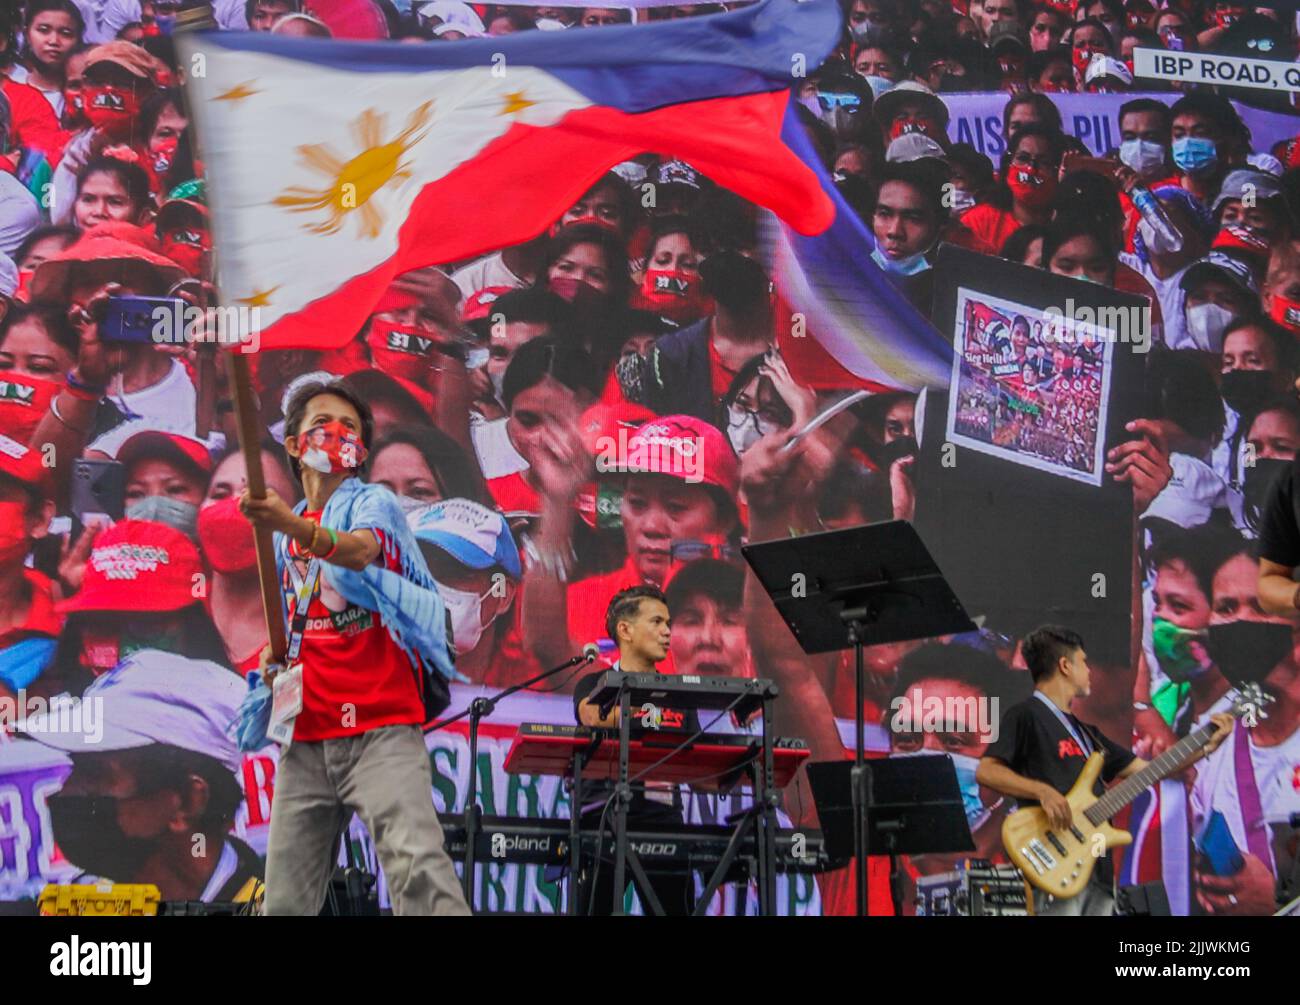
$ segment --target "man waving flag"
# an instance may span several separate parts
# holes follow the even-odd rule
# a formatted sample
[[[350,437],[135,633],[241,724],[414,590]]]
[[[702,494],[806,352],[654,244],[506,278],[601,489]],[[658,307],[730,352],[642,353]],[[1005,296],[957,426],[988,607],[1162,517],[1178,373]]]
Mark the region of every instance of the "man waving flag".
[[[181,39],[189,100],[207,173],[221,291],[228,306],[260,307],[262,348],[338,347],[354,336],[394,276],[413,269],[462,259],[531,238],[546,228],[610,166],[646,151],[681,157],[728,189],[771,210],[804,235],[828,227],[836,211],[815,175],[780,138],[791,84],[819,66],[838,40],[842,12],[836,0],[764,0],[751,8],[720,15],[590,32],[529,33],[427,46],[333,42],[258,33],[199,34]]]

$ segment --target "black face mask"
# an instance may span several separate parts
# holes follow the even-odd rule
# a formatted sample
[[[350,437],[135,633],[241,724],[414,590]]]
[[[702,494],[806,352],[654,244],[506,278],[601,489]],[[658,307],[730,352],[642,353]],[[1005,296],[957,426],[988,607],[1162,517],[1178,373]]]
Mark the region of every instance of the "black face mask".
[[[902,436],[891,441],[875,451],[874,456],[880,469],[887,472],[893,462],[918,452],[919,446],[915,438],[911,436]]]
[[[732,250],[724,250],[709,256],[700,265],[699,269],[705,291],[721,306],[735,312],[753,311],[764,304],[767,298],[769,283],[767,276],[759,263]]]
[[[95,876],[123,882],[132,881],[157,845],[153,838],[129,837],[122,832],[118,819],[118,799],[110,796],[85,796],[55,794],[47,800],[55,840],[65,857],[75,865]]]
[[[1257,458],[1252,465],[1244,467],[1243,488],[1243,514],[1249,528],[1253,531],[1258,530],[1260,520],[1275,486],[1284,478],[1294,465],[1293,461],[1275,458]]]
[[[1244,620],[1208,626],[1207,648],[1223,676],[1233,685],[1238,687],[1252,683],[1259,683],[1283,660],[1291,653],[1293,644],[1292,628],[1285,624]]]
[[[1271,371],[1237,369],[1222,373],[1220,387],[1221,395],[1225,403],[1239,414],[1249,414],[1270,397],[1274,375]]]

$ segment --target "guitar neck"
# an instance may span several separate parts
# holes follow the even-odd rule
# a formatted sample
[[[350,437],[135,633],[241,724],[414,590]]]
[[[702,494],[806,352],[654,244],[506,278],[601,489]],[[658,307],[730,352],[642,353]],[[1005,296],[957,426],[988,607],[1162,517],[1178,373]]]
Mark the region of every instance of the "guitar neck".
[[[1157,782],[1178,771],[1203,747],[1207,744],[1215,729],[1213,723],[1208,723],[1189,734],[1154,760],[1140,771],[1109,790],[1084,812],[1094,826],[1110,819],[1139,795]]]

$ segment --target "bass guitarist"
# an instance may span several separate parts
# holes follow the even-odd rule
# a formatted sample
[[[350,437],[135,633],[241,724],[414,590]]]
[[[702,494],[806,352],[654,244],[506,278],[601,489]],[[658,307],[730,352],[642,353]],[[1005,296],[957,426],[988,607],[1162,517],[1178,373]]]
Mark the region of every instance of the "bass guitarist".
[[[1099,750],[1104,756],[1104,765],[1093,795],[1102,796],[1105,784],[1140,772],[1148,763],[1104,735],[1095,727],[1082,722],[1069,712],[1073,701],[1090,694],[1090,673],[1081,635],[1067,628],[1047,624],[1026,635],[1020,648],[1035,685],[1034,695],[1004,712],[997,739],[989,745],[977,768],[976,779],[982,785],[1016,799],[1021,806],[1040,805],[1054,828],[1065,831],[1072,823],[1072,810],[1065,796],[1079,776],[1089,756]],[[1113,872],[1108,856],[1098,863],[1084,892],[1068,899],[1056,899],[1035,889],[1035,913],[1062,916],[1101,916],[1113,913]],[[1189,764],[1217,748],[1232,731],[1233,716],[1218,713],[1211,717],[1217,728],[1208,745],[1188,760]]]

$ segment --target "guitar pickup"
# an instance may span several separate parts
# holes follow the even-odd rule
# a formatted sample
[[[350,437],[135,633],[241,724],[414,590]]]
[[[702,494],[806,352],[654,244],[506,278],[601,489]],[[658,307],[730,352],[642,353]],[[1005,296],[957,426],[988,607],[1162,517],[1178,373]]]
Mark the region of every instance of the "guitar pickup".
[[[1056,865],[1056,860],[1038,838],[1029,843],[1031,848],[1039,855],[1048,870],[1054,869]]]
[[[1050,831],[1046,833],[1046,837],[1059,854],[1063,857],[1068,856],[1068,851],[1061,841],[1060,841],[1055,834]]]
[[[1081,843],[1085,843],[1084,835],[1072,823],[1069,828],[1070,831],[1077,841]]]
[[[1026,846],[1020,849],[1021,853],[1038,874],[1042,875],[1044,871],[1043,867],[1040,863],[1035,852],[1030,847]]]

